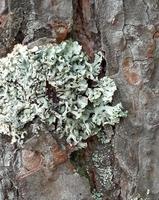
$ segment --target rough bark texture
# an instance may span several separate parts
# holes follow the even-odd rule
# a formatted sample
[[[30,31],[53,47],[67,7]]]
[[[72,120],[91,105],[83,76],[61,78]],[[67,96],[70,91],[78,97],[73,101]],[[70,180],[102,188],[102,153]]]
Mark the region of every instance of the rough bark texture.
[[[64,150],[56,139],[51,136],[46,136],[46,129],[39,139],[32,138],[21,150],[9,143],[9,138],[1,136],[0,143],[0,200],[73,200],[87,200],[92,199],[91,191],[94,190],[101,194],[103,200],[129,200],[146,199],[155,200],[159,199],[159,149],[158,145],[159,141],[158,131],[159,121],[159,69],[158,64],[159,58],[158,54],[159,42],[159,2],[155,0],[53,0],[0,0],[0,56],[4,56],[8,52],[10,52],[15,44],[20,43],[26,44],[36,41],[44,43],[48,40],[53,41],[60,42],[70,37],[79,41],[89,56],[93,57],[94,51],[101,49],[106,57],[103,61],[103,72],[113,77],[118,87],[119,91],[116,96],[123,104],[128,111],[128,117],[115,127],[108,127],[101,137],[94,137],[88,140],[88,149],[73,153],[66,145]],[[80,174],[75,173],[76,169]],[[73,164],[70,163],[70,158]]]

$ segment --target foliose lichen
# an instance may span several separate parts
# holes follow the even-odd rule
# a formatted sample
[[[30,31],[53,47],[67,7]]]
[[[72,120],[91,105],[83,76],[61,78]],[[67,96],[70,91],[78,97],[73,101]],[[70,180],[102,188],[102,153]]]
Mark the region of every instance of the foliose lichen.
[[[95,56],[94,62],[90,63],[88,58],[82,50],[82,47],[75,41],[68,40],[59,44],[50,44],[42,46],[36,46],[30,49],[26,46],[20,45],[16,45],[12,52],[5,57],[0,59],[0,133],[8,135],[12,137],[12,142],[20,141],[27,133],[26,128],[27,124],[31,122],[36,118],[40,119],[41,122],[49,125],[52,124],[56,124],[56,133],[67,138],[67,142],[74,145],[85,145],[81,142],[92,135],[96,134],[102,129],[100,128],[108,124],[113,125],[119,122],[120,117],[125,117],[127,113],[123,111],[121,103],[119,103],[115,106],[111,105],[113,95],[117,88],[113,80],[106,76],[102,78],[99,78],[102,55],[99,51]],[[48,86],[52,88],[54,98],[50,98],[47,93],[48,89]]]

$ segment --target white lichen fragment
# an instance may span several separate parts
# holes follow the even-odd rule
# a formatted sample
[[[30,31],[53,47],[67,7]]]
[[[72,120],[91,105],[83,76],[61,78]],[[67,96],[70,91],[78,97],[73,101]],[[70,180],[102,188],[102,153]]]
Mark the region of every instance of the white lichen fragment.
[[[26,133],[26,126],[36,118],[38,118],[41,122],[49,125],[55,123],[57,128],[56,131],[59,135],[65,136],[70,144],[77,145],[81,145],[86,146],[81,142],[92,135],[97,134],[105,124],[113,125],[119,122],[119,118],[126,116],[126,112],[123,112],[121,103],[114,106],[111,105],[113,94],[117,88],[113,80],[108,77],[99,78],[102,55],[101,53],[96,54],[93,64],[89,62],[87,57],[82,50],[81,46],[76,42],[70,41],[66,41],[56,45],[51,44],[28,49],[27,46],[20,45],[16,45],[12,53],[8,54],[7,57],[0,59],[0,123],[0,133],[11,135],[14,142],[23,138]],[[54,91],[54,94],[48,96],[48,87]],[[56,97],[56,101],[54,100],[52,96]]]

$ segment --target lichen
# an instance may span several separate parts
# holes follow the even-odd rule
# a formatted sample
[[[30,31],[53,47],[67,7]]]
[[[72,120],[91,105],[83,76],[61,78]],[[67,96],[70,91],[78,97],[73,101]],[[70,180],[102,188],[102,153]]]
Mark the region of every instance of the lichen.
[[[105,162],[105,158],[106,156],[104,151],[104,154],[100,152],[100,153],[97,151],[95,151],[92,156],[93,165],[96,167],[96,172],[98,179],[99,182],[102,186],[108,190],[112,188],[113,184],[113,170],[112,166],[108,163],[110,165],[106,165]]]
[[[95,189],[92,193],[92,198],[95,200],[103,200],[103,196],[102,192],[97,192]]]
[[[37,118],[43,123],[48,125],[55,124],[56,130],[55,130],[59,137],[66,137],[67,142],[72,145],[76,145],[84,147],[86,144],[81,142],[89,137],[98,133],[102,127],[108,124],[113,125],[119,122],[120,117],[125,117],[127,113],[123,111],[121,103],[114,105],[111,104],[113,95],[117,88],[113,80],[106,76],[102,78],[99,78],[102,55],[99,51],[95,56],[94,62],[89,62],[88,58],[82,50],[82,47],[75,41],[68,40],[59,44],[51,44],[40,46],[36,46],[30,49],[26,46],[20,45],[16,45],[12,52],[0,60],[0,133],[12,136],[12,142],[19,141],[24,138],[27,133],[26,126],[36,118]],[[48,94],[48,86],[52,88],[54,98],[50,98]]]

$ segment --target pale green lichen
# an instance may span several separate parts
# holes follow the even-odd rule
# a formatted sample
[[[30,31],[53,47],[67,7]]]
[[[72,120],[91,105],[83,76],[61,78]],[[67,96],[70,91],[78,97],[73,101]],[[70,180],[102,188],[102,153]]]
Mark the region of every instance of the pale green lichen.
[[[88,62],[88,57],[83,53],[81,46],[76,42],[70,41],[66,41],[56,45],[51,44],[30,49],[22,45],[16,45],[12,53],[8,54],[7,57],[0,59],[0,132],[12,136],[12,142],[19,140],[27,133],[25,128],[27,124],[37,118],[39,118],[41,122],[49,125],[55,123],[56,123],[56,133],[67,138],[68,143],[76,145],[82,145],[82,141],[85,140],[92,135],[97,134],[105,124],[113,125],[119,122],[120,117],[125,117],[127,113],[122,111],[122,107],[121,102],[114,106],[110,105],[114,93],[117,88],[113,80],[107,77],[99,78],[102,55],[101,53],[96,54],[93,63]],[[47,95],[48,84],[54,90],[56,101]]]
[[[97,192],[95,189],[92,193],[92,198],[95,200],[103,200],[103,196],[102,192]]]

